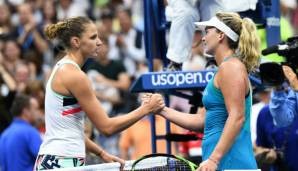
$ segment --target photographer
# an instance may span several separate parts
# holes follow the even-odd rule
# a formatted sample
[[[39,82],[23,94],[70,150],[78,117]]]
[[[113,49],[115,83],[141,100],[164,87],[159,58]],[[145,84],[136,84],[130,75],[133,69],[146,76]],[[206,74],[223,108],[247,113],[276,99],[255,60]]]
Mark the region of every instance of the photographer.
[[[265,64],[260,66],[261,75],[263,83],[274,86],[269,105],[263,108],[259,115],[257,123],[257,137],[255,154],[258,162],[261,166],[268,164],[271,166],[271,170],[281,171],[294,170],[298,170],[298,165],[296,157],[298,152],[298,140],[297,142],[298,122],[297,106],[298,98],[298,81],[296,73],[292,70],[298,68],[297,51],[298,53],[298,36],[290,38],[286,41],[268,48],[261,53],[264,55],[273,53],[277,53],[280,55],[285,57],[286,62],[281,65],[274,63]],[[288,82],[289,87],[284,86],[284,82],[285,78]]]
[[[287,41],[278,44],[267,48],[262,51],[262,54],[265,56],[274,53],[285,57],[285,62],[282,63],[282,65],[275,63],[264,63],[260,65],[260,71],[261,77],[263,84],[275,87],[274,88],[271,95],[271,100],[269,104],[269,108],[276,126],[281,127],[289,126],[297,116],[297,104],[298,98],[297,94],[298,88],[298,82],[296,73],[292,70],[298,68],[298,62],[297,58],[298,48],[298,36],[294,36],[287,39]],[[289,86],[284,90],[284,85],[285,79],[289,81]]]
[[[260,111],[257,122],[257,132],[256,147],[254,148],[255,154],[256,159],[260,169],[262,170],[279,171],[298,171],[298,165],[296,157],[298,152],[297,129],[298,131],[298,119],[295,119],[292,124],[286,127],[279,127],[274,124],[273,118],[269,110],[269,106],[267,105]],[[282,114],[286,114],[283,111]]]
[[[298,90],[298,80],[296,75],[292,69],[288,66],[284,65],[283,67],[283,71],[286,78],[289,82],[290,88],[286,91],[282,89],[282,86],[279,86],[275,87],[273,91],[271,96],[271,100],[269,106],[273,119],[276,125],[277,126],[282,127],[289,126],[294,120],[296,116],[297,118],[297,112]]]

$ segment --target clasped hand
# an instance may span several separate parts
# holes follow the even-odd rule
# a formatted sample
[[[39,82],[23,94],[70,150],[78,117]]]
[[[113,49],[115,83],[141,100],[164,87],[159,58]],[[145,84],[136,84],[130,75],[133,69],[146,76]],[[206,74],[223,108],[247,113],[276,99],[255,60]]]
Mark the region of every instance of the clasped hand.
[[[148,111],[153,113],[156,114],[161,112],[165,106],[165,104],[163,98],[160,94],[156,94],[147,93],[143,94],[141,100],[142,98],[142,105],[146,107],[147,107]]]

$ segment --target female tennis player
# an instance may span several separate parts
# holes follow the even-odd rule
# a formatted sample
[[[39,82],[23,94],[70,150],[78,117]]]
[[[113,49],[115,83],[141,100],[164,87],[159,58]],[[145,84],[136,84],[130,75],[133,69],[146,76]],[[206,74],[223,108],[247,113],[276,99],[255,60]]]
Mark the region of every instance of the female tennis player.
[[[123,163],[122,160],[103,151],[100,147],[84,136],[84,118],[85,114],[102,134],[111,135],[123,130],[136,122],[144,116],[152,111],[157,111],[163,108],[163,104],[158,95],[152,97],[149,101],[143,102],[141,106],[128,114],[112,118],[108,117],[97,98],[86,75],[80,68],[88,57],[92,56],[96,57],[100,50],[102,43],[99,38],[96,26],[92,21],[84,17],[75,17],[47,26],[45,30],[46,36],[50,39],[58,39],[66,49],[66,55],[56,64],[48,81],[46,86],[45,109],[45,113],[46,131],[43,143],[40,148],[39,155],[36,161],[35,170],[44,170],[57,168],[74,167],[85,165],[85,149],[90,151],[98,155],[105,161],[110,162],[115,161]]]
[[[224,13],[217,13],[215,17],[208,21],[195,23],[198,28],[206,31],[206,35],[202,39],[207,53],[213,55],[215,58],[218,68],[213,78],[208,84],[203,93],[203,103],[207,112],[200,114],[190,114],[182,113],[166,107],[162,110],[161,115],[182,127],[192,130],[204,129],[204,136],[202,145],[203,155],[203,161],[197,170],[200,171],[210,171],[230,169],[256,169],[257,167],[253,152],[253,149],[250,136],[250,115],[252,99],[251,91],[248,73],[252,71],[258,66],[260,53],[260,42],[256,31],[256,27],[252,20],[247,18],[241,19],[239,15],[235,13]],[[150,97],[149,93],[146,98]]]

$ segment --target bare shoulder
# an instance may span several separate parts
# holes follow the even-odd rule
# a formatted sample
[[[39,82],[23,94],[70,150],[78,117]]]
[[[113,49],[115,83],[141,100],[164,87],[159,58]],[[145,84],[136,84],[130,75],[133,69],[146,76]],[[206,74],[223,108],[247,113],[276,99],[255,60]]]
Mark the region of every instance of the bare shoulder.
[[[219,68],[218,73],[219,71],[220,75],[224,76],[226,75],[233,76],[237,77],[237,75],[239,76],[243,76],[247,75],[247,71],[245,66],[240,60],[236,58],[233,58],[227,61],[222,63]]]
[[[84,72],[79,69],[75,66],[71,64],[65,64],[57,71],[57,75],[58,73],[63,83],[66,87],[70,86],[74,86],[78,85],[83,82],[87,81],[88,79]]]

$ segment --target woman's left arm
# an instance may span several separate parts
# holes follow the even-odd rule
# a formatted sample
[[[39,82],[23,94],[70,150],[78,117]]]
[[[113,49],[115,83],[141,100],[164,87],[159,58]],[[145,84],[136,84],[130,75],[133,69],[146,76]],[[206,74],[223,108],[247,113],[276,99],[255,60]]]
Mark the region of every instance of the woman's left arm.
[[[86,136],[85,139],[86,150],[100,157],[106,162],[119,162],[123,167],[124,163],[124,160],[110,154],[109,154],[106,152],[98,145],[88,138]]]
[[[245,97],[249,90],[248,77],[247,71],[243,64],[240,64],[239,61],[230,61],[232,62],[227,62],[221,65],[220,68],[217,81],[219,87],[223,95],[228,115],[228,117],[223,130],[221,137],[210,157],[208,158],[218,164],[221,159],[230,148],[234,142],[241,129],[243,126],[245,119]]]

